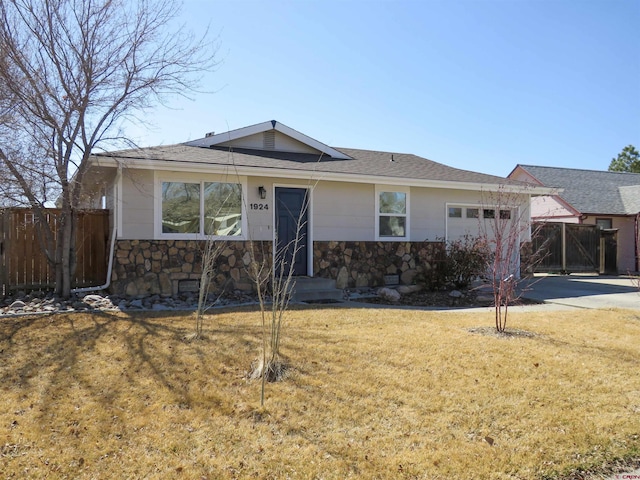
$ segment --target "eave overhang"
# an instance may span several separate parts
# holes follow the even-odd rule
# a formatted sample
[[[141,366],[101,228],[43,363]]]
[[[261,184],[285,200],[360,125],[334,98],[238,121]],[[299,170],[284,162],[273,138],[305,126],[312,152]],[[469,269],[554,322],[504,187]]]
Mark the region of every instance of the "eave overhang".
[[[374,175],[358,174],[350,174],[339,172],[329,172],[320,170],[302,169],[271,168],[172,160],[160,160],[136,158],[120,158],[100,155],[92,157],[90,161],[97,167],[115,167],[126,164],[126,168],[131,168],[161,171],[176,171],[193,173],[232,174],[240,176],[272,177],[302,180],[313,183],[317,181],[326,181],[404,186],[467,190],[472,191],[478,191],[514,193],[533,196],[542,195],[554,195],[558,193],[558,189],[521,184],[515,185],[507,183],[486,183],[438,180]]]

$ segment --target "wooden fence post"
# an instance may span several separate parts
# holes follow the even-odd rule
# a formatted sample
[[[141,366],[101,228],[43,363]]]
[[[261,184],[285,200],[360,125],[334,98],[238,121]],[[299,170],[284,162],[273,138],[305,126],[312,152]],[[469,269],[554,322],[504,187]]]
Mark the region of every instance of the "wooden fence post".
[[[7,260],[6,262],[8,248],[7,241],[9,228],[7,222],[9,216],[6,209],[2,209],[0,212],[0,296],[6,296],[8,293],[8,281]]]
[[[567,271],[567,255],[566,232],[566,226],[567,224],[563,222],[564,223],[561,223],[562,228],[561,229],[561,237],[562,249],[561,247],[562,255],[562,273],[566,273]]]

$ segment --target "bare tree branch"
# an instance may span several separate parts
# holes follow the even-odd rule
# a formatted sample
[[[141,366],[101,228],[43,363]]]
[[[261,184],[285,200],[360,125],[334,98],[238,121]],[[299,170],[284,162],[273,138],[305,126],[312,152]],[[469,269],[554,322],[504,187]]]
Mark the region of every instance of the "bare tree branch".
[[[186,96],[197,88],[200,74],[215,67],[215,46],[205,38],[196,38],[183,27],[171,28],[180,6],[172,0],[5,0],[0,3],[0,173],[4,181],[0,188],[10,201],[40,209],[55,197],[61,209],[58,225],[58,251],[54,264],[60,268],[58,291],[67,296],[70,290],[70,276],[75,268],[75,236],[74,225],[75,211],[83,201],[83,181],[88,169],[88,159],[94,150],[131,144],[121,130],[124,123],[175,95]]]

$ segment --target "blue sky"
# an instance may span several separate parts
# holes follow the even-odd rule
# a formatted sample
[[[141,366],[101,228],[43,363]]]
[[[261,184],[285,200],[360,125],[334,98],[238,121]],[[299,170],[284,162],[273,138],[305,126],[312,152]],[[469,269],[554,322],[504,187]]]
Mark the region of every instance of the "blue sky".
[[[141,145],[171,144],[202,137],[209,131],[218,133],[273,119],[331,146],[413,153],[458,168],[505,176],[519,163],[606,170],[611,159],[628,144],[640,145],[640,0],[507,0],[393,1],[389,0],[209,1],[185,0],[182,21],[198,33],[208,25],[219,45],[217,70],[203,77],[202,88],[210,93],[196,94],[192,100],[178,99],[171,102],[172,109],[159,108],[150,117],[150,130],[132,130]]]

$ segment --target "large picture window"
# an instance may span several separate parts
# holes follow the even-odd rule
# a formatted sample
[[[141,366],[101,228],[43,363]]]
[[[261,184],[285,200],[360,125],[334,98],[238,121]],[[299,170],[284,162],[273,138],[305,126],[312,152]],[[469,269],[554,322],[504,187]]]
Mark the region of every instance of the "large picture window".
[[[170,182],[163,182],[162,187],[162,233],[200,233],[200,183]]]
[[[205,217],[204,226],[206,235],[225,236],[238,236],[242,234],[242,203],[241,186],[238,184],[213,182],[204,184],[204,195]]]
[[[377,190],[377,237],[381,239],[406,239],[408,236],[408,204],[409,196],[408,191],[397,190],[380,186]]]
[[[198,235],[202,234],[225,237],[242,236],[242,186],[236,183],[216,182],[178,182],[166,181],[161,183],[161,204],[162,234]]]

